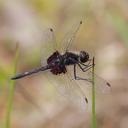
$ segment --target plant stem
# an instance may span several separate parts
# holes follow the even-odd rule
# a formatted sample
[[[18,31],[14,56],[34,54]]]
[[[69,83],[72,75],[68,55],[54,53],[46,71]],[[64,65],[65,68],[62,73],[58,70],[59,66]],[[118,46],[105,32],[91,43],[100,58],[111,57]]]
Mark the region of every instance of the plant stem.
[[[13,105],[13,101],[15,86],[15,81],[10,81],[10,88],[8,97],[7,110],[6,117],[5,128],[10,128],[11,120],[11,113]],[[17,66],[19,55],[19,46],[17,42],[16,47],[16,52],[14,62],[14,71],[13,75],[17,74],[16,73]]]
[[[95,68],[94,69],[95,65],[94,61],[95,61],[94,57],[93,56],[92,66],[93,64],[92,69],[92,128],[96,128],[96,118],[95,105],[95,74],[94,76]]]

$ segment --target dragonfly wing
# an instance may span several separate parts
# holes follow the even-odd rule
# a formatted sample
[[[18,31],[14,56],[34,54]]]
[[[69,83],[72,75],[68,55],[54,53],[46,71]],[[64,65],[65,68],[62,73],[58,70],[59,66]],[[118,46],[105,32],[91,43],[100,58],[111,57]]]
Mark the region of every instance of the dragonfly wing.
[[[96,93],[100,94],[109,93],[111,92],[111,84],[105,80],[101,77],[96,74],[94,74],[95,80],[95,87]],[[92,87],[92,72],[90,71],[86,72],[85,71],[83,76],[82,74],[82,77],[85,76],[83,77],[88,80],[83,81],[84,80],[80,80],[83,82],[80,83],[85,84],[86,83],[87,88],[89,91]]]
[[[71,27],[73,28],[67,33],[66,34],[63,39],[61,43],[61,52],[65,53],[67,51],[70,49],[73,43],[77,33],[79,29],[81,24],[82,24],[82,21],[79,21],[78,23]]]
[[[32,95],[28,92],[24,86],[18,83],[16,86],[16,91],[21,94],[26,101],[28,101],[28,103],[29,103],[38,110],[41,110],[40,106],[38,104]]]
[[[70,31],[66,34],[61,42],[61,48],[59,47],[58,49],[55,36],[53,29],[49,28],[46,30],[45,31],[43,34],[43,41],[41,49],[42,49],[41,52],[41,65],[46,65],[46,61],[48,57],[54,53],[54,52],[59,50],[62,53],[64,53],[70,49],[77,33],[81,24],[82,24],[82,21],[79,21],[78,23],[74,25]]]
[[[77,98],[78,102],[84,102],[88,103],[88,98],[87,98],[85,90],[82,89],[78,81],[77,81],[71,76],[71,72],[69,70],[66,75],[66,77],[68,81],[69,85],[69,89],[70,93],[69,93],[72,97],[72,99],[76,101]]]
[[[57,50],[57,46],[54,32],[52,28],[48,28],[48,29],[44,31],[43,36],[43,42],[41,48],[41,65],[43,66],[47,64],[47,60],[50,55],[51,55]]]
[[[92,72],[90,71],[91,69],[85,72],[82,71],[79,67],[80,66],[76,66],[76,76],[81,78],[81,80],[77,80],[81,86],[86,88],[86,90],[87,88],[89,92],[92,87]],[[107,93],[111,92],[111,87],[110,83],[105,80],[96,74],[94,74],[95,78],[95,84],[96,92],[100,94],[105,93]],[[74,77],[73,75],[72,77]]]
[[[98,92],[105,93],[109,93],[111,90],[111,84],[105,80],[101,77],[96,74],[94,74],[95,78],[95,85]],[[88,75],[91,79],[92,75],[92,72],[90,72],[92,71],[88,72]]]
[[[48,80],[51,81],[52,85],[56,88],[57,92],[59,92],[60,96],[65,99],[67,99],[67,101],[69,101],[74,104],[75,107],[82,108],[83,111],[83,109],[85,110],[88,100],[85,94],[86,94],[86,92],[82,90],[78,83],[73,79],[72,78],[69,71],[67,73],[59,75],[55,76],[57,75],[48,76],[51,74],[47,75],[48,79],[50,77],[52,78]]]

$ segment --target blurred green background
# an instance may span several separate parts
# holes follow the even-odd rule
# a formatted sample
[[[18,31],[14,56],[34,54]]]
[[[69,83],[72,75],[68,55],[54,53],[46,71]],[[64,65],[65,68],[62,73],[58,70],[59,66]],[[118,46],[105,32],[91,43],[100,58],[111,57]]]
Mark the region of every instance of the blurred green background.
[[[7,107],[7,103],[10,84],[9,78],[13,75],[16,42],[19,43],[20,54],[18,60],[17,72],[22,72],[40,66],[41,50],[49,50],[41,46],[46,42],[42,41],[45,37],[43,32],[50,27],[54,29],[58,46],[60,43],[67,31],[72,30],[81,19],[83,22],[77,35],[74,43],[71,49],[75,51],[83,50],[87,51],[92,56],[94,55],[96,59],[96,73],[98,74],[111,83],[112,89],[110,93],[97,96],[96,103],[97,124],[99,128],[127,128],[128,124],[128,83],[128,48],[128,1],[126,0],[69,0],[1,0],[0,3],[0,128],[2,128],[5,122]],[[63,100],[58,95],[52,86],[53,79],[52,76],[45,73],[39,74],[20,80],[16,84],[11,121],[11,127],[14,128],[90,128],[91,120],[91,110],[90,106],[91,98],[89,98],[89,105],[85,106],[86,111],[81,113],[79,109],[75,108],[72,102]],[[90,97],[91,93],[87,91],[88,97]],[[57,84],[61,81],[54,80]]]

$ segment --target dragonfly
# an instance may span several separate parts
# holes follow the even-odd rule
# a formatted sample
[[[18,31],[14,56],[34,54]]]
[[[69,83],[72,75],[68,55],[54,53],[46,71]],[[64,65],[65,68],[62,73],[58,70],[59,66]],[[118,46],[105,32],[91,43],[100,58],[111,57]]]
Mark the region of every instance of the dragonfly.
[[[41,66],[39,67],[26,72],[17,74],[10,79],[13,80],[17,80],[31,75],[40,72],[47,71],[49,72],[56,77],[65,76],[68,80],[67,84],[69,84],[69,86],[68,87],[62,87],[61,84],[62,83],[58,84],[59,88],[61,87],[61,93],[66,88],[66,91],[72,94],[73,94],[72,97],[75,95],[80,98],[88,103],[88,100],[84,92],[80,86],[79,87],[79,82],[74,82],[77,81],[85,81],[89,84],[93,83],[92,82],[91,78],[91,74],[90,70],[92,67],[92,59],[90,59],[89,53],[84,50],[82,50],[79,52],[78,53],[70,51],[71,47],[72,46],[77,33],[82,23],[82,21],[80,21],[77,25],[76,24],[74,29],[74,26],[72,30],[65,35],[63,40],[61,43],[62,45],[60,49],[61,50],[57,49],[57,45],[54,32],[52,28],[50,28],[48,29],[48,33],[44,36],[48,37],[48,41],[44,43],[45,45],[44,50],[45,48],[41,61]],[[104,88],[109,88],[111,87],[110,83],[100,77],[96,74],[95,73],[96,85],[97,86]],[[85,77],[81,77],[77,74],[77,70],[79,70],[86,74]],[[73,69],[74,70],[69,71],[68,67],[71,67],[72,65]],[[71,72],[73,73],[73,77],[71,76]],[[89,70],[89,74],[88,72]]]

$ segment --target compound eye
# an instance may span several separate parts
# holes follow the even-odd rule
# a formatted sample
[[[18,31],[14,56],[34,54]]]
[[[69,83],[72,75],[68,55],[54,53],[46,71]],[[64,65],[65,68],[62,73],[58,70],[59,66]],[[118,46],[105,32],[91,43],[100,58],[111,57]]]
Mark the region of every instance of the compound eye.
[[[81,51],[80,54],[80,61],[83,63],[87,62],[89,59],[89,54],[87,52],[83,51]]]

